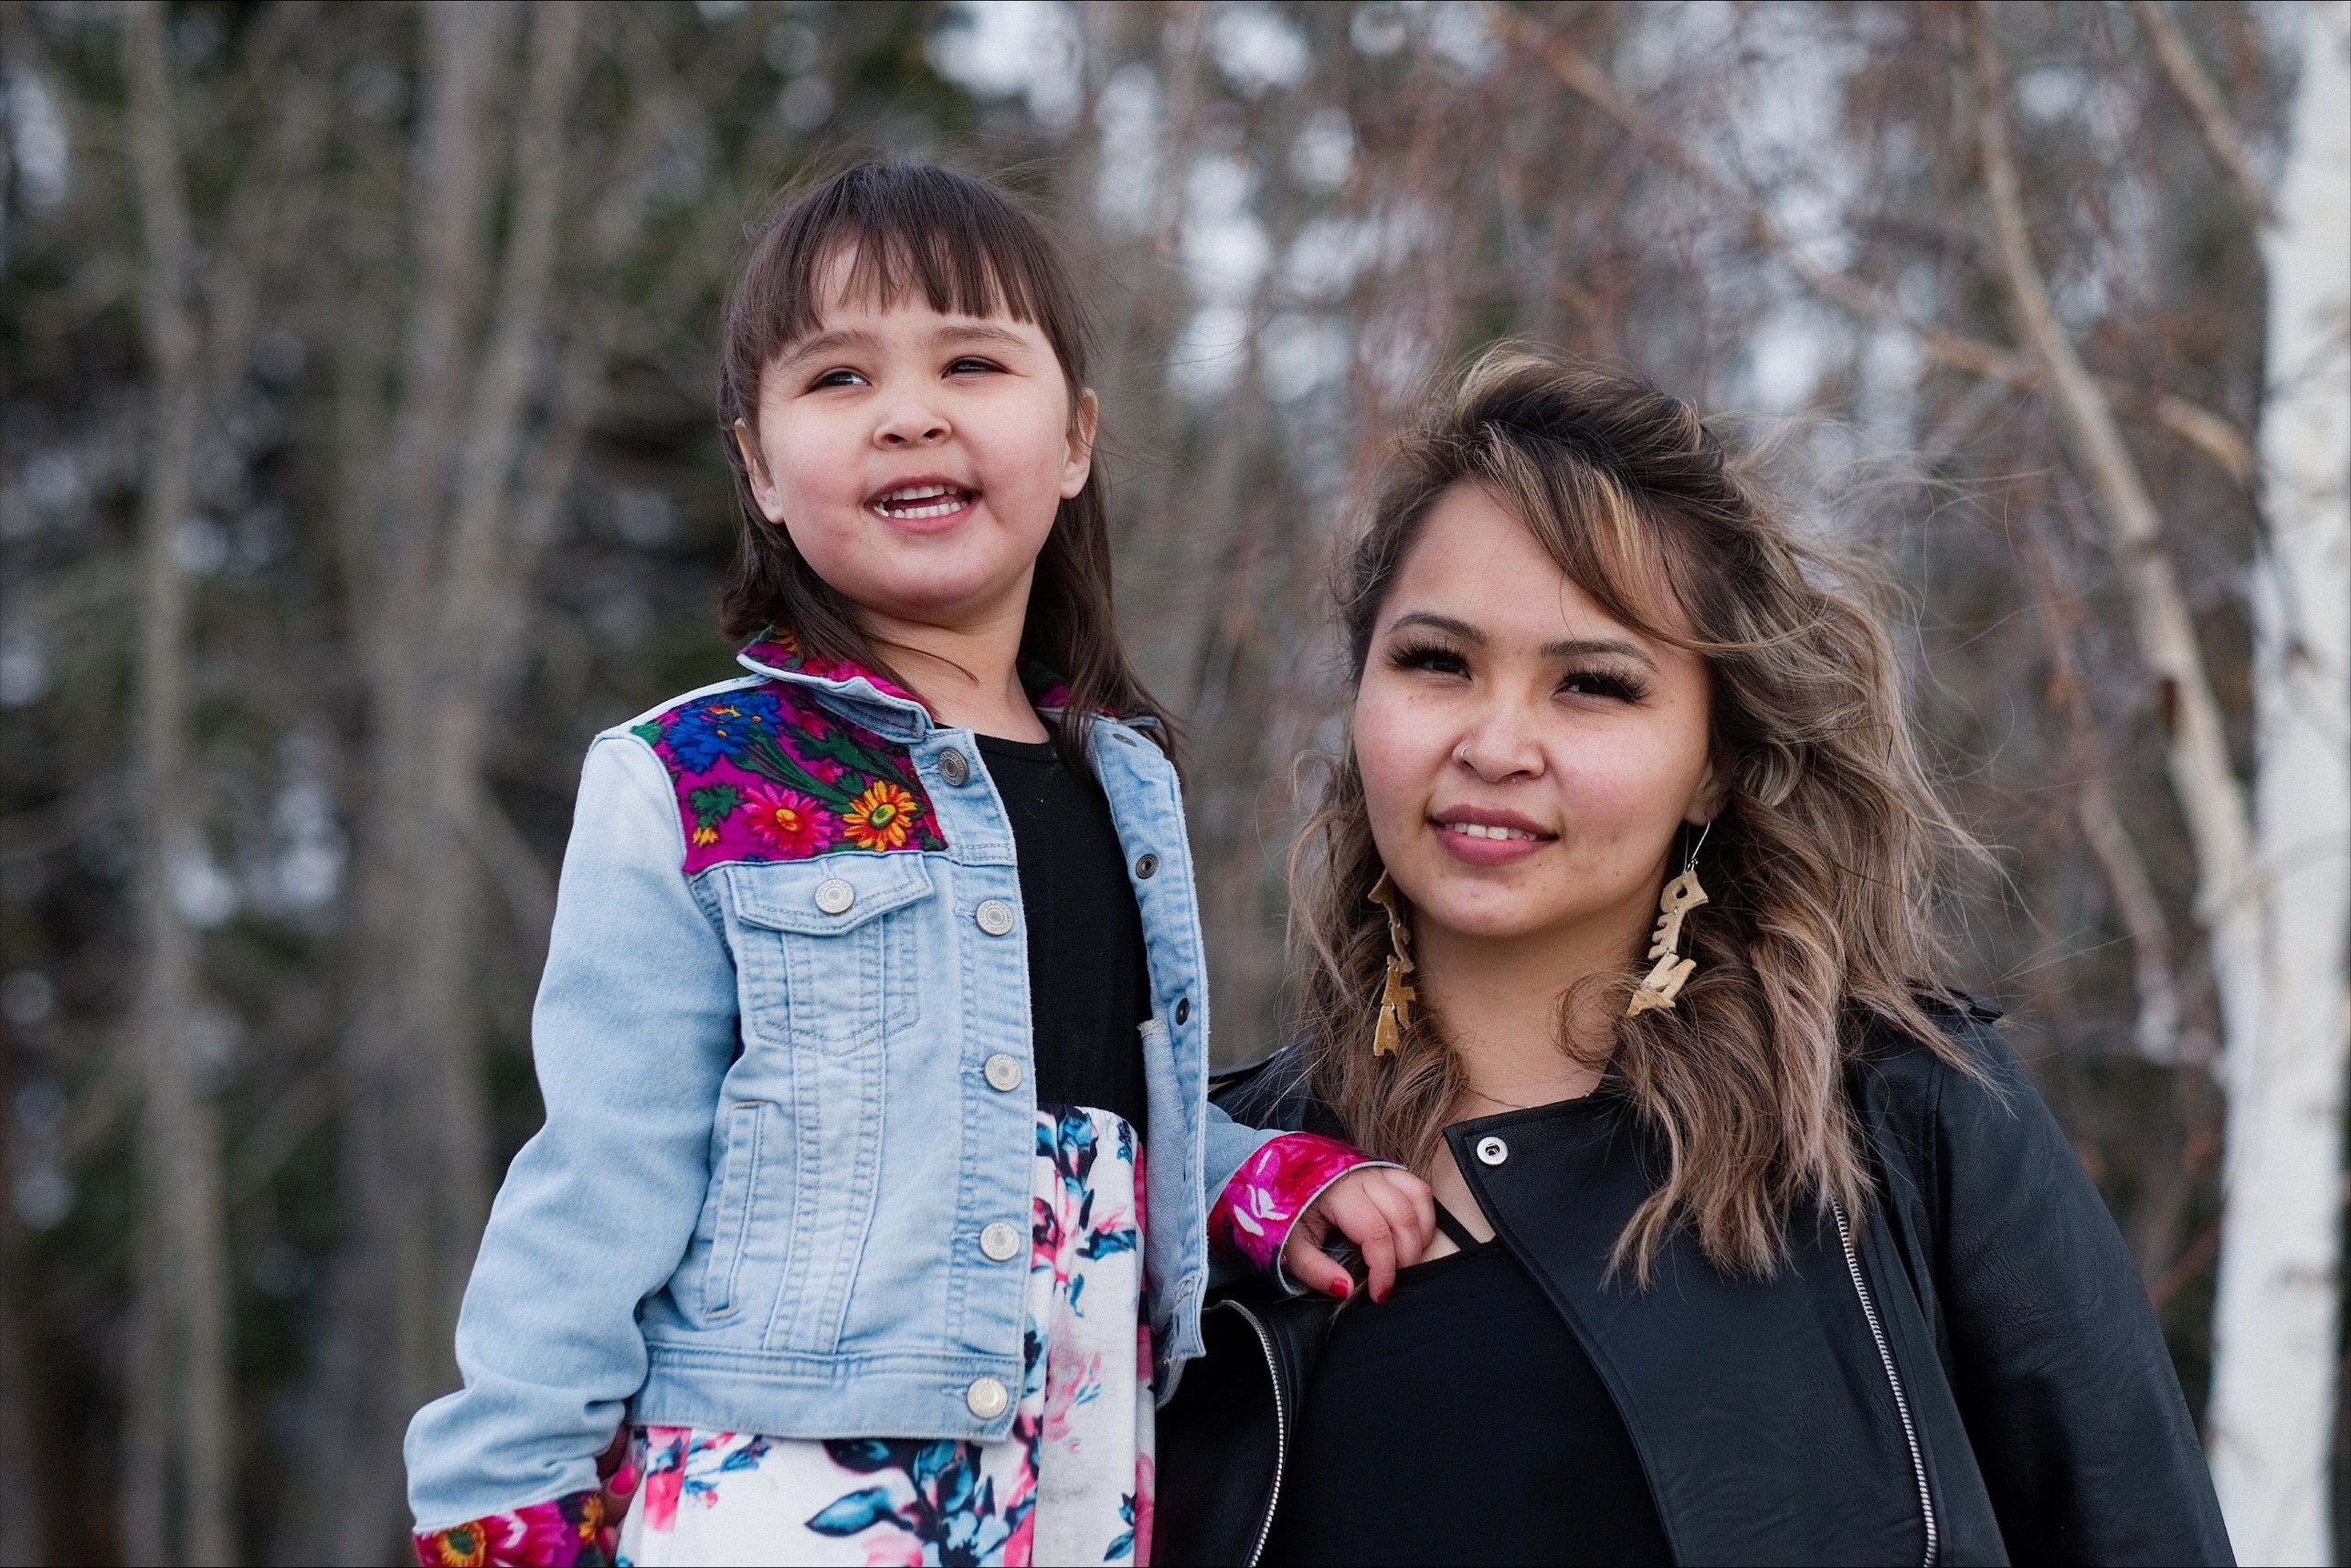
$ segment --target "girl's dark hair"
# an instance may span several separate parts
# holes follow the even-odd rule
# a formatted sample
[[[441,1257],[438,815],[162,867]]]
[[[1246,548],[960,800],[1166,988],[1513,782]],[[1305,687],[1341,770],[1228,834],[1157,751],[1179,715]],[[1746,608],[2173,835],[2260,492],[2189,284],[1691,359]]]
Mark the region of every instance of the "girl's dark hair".
[[[768,522],[758,508],[733,429],[738,420],[756,434],[762,371],[791,344],[821,329],[830,270],[845,256],[842,292],[889,305],[916,295],[940,313],[1007,316],[1039,326],[1053,347],[1071,395],[1073,420],[1086,381],[1091,330],[1078,296],[1043,226],[997,183],[932,164],[863,162],[782,197],[752,232],[752,242],[726,302],[716,414],[734,476],[742,525],[733,577],[722,599],[723,629],[736,639],[771,626],[792,632],[806,653],[852,662],[907,685],[860,625],[851,604],[802,558],[785,528]],[[1104,481],[1097,463],[1076,496],[1063,501],[1036,565],[1021,652],[1065,681],[1069,694],[1057,736],[1068,754],[1082,755],[1085,717],[1098,712],[1160,718],[1161,744],[1168,744],[1166,721],[1132,668],[1116,634],[1112,563]]]

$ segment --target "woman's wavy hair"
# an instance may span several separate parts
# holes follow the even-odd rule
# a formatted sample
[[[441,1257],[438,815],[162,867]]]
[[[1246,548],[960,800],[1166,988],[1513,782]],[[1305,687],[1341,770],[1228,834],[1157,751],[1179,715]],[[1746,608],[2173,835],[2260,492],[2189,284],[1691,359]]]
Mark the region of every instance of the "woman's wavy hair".
[[[839,592],[809,566],[786,531],[760,512],[733,429],[738,419],[757,434],[762,374],[786,348],[821,329],[825,289],[842,257],[849,265],[837,282],[853,297],[871,297],[884,306],[918,298],[938,312],[982,317],[1001,313],[1038,326],[1052,345],[1074,401],[1086,389],[1092,331],[1081,299],[1045,227],[998,182],[932,163],[867,161],[785,193],[758,224],[726,300],[715,410],[724,447],[733,470],[740,519],[736,561],[720,606],[725,633],[738,639],[770,626],[792,631],[806,652],[853,662],[905,684]],[[1098,712],[1159,718],[1160,743],[1173,750],[1170,725],[1135,671],[1117,636],[1106,483],[1097,461],[1078,494],[1062,502],[1035,567],[1021,652],[1062,677],[1070,692],[1057,736],[1070,754],[1083,755],[1086,720]]]
[[[1787,1223],[1799,1204],[1862,1203],[1867,1169],[1841,1080],[1861,1025],[1874,1017],[1973,1070],[1922,1009],[1918,979],[1946,971],[1933,906],[1940,874],[1953,858],[1982,854],[1933,788],[1907,722],[1880,577],[1800,535],[1784,511],[1689,405],[1627,375],[1509,344],[1486,354],[1435,394],[1386,461],[1366,528],[1337,573],[1336,596],[1360,683],[1378,612],[1437,500],[1456,485],[1477,484],[1528,527],[1565,574],[1627,627],[1701,655],[1710,673],[1714,755],[1729,787],[1698,865],[1711,901],[1688,916],[1681,951],[1698,963],[1675,1008],[1622,1016],[1645,965],[1597,980],[1615,1022],[1607,1093],[1622,1093],[1654,1135],[1664,1170],[1617,1244],[1615,1261],[1646,1285],[1661,1245],[1682,1224],[1718,1269],[1769,1277],[1785,1261]],[[1419,1012],[1394,1054],[1371,1053],[1389,947],[1382,912],[1366,897],[1382,873],[1350,739],[1332,765],[1291,863],[1293,927],[1302,979],[1304,1074],[1364,1148],[1424,1170],[1467,1080],[1436,1016]],[[1569,1016],[1585,1017],[1582,990],[1560,1013],[1563,1050]]]

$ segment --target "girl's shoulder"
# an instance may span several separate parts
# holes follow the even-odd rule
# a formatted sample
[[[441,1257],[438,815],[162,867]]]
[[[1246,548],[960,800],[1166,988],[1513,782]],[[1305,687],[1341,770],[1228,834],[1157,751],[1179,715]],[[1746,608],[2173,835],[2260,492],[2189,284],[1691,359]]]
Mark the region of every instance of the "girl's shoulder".
[[[668,776],[686,844],[683,873],[691,877],[721,863],[806,860],[836,853],[922,853],[946,850],[929,799],[907,747],[828,708],[818,691],[801,683],[753,674],[697,689],[664,702],[610,733],[630,736],[652,750]]]

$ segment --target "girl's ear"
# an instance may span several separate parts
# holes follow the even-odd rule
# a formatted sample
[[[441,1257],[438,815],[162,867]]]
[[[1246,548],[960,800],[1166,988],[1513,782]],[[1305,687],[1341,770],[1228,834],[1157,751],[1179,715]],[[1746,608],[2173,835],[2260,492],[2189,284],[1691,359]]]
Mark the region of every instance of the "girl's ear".
[[[779,524],[783,522],[781,499],[757,443],[746,421],[738,417],[732,432],[742,457],[754,495],[763,515],[771,523]]]
[[[1064,500],[1075,498],[1083,488],[1089,474],[1094,443],[1098,428],[1099,409],[1098,398],[1093,390],[1087,388],[1079,395],[1071,422],[1065,459],[1059,493]]]

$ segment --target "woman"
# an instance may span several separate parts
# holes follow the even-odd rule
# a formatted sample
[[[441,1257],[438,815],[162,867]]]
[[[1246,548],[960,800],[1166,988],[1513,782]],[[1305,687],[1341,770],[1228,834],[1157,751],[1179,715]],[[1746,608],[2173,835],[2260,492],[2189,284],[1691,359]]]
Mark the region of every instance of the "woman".
[[[2229,1551],[2190,1418],[2135,1270],[2103,1207],[1980,1001],[1921,984],[1948,971],[1929,917],[1941,867],[1972,846],[1929,786],[1906,726],[1890,641],[1863,577],[1807,545],[1685,403],[1625,378],[1507,350],[1476,365],[1402,446],[1339,588],[1356,683],[1349,744],[1295,863],[1294,905],[1307,951],[1303,1036],[1225,1098],[1244,1119],[1339,1134],[1427,1178],[1446,1235],[1380,1304],[1235,1295],[1210,1312],[1211,1349],[1162,1419],[1161,1562],[2220,1563]]]

